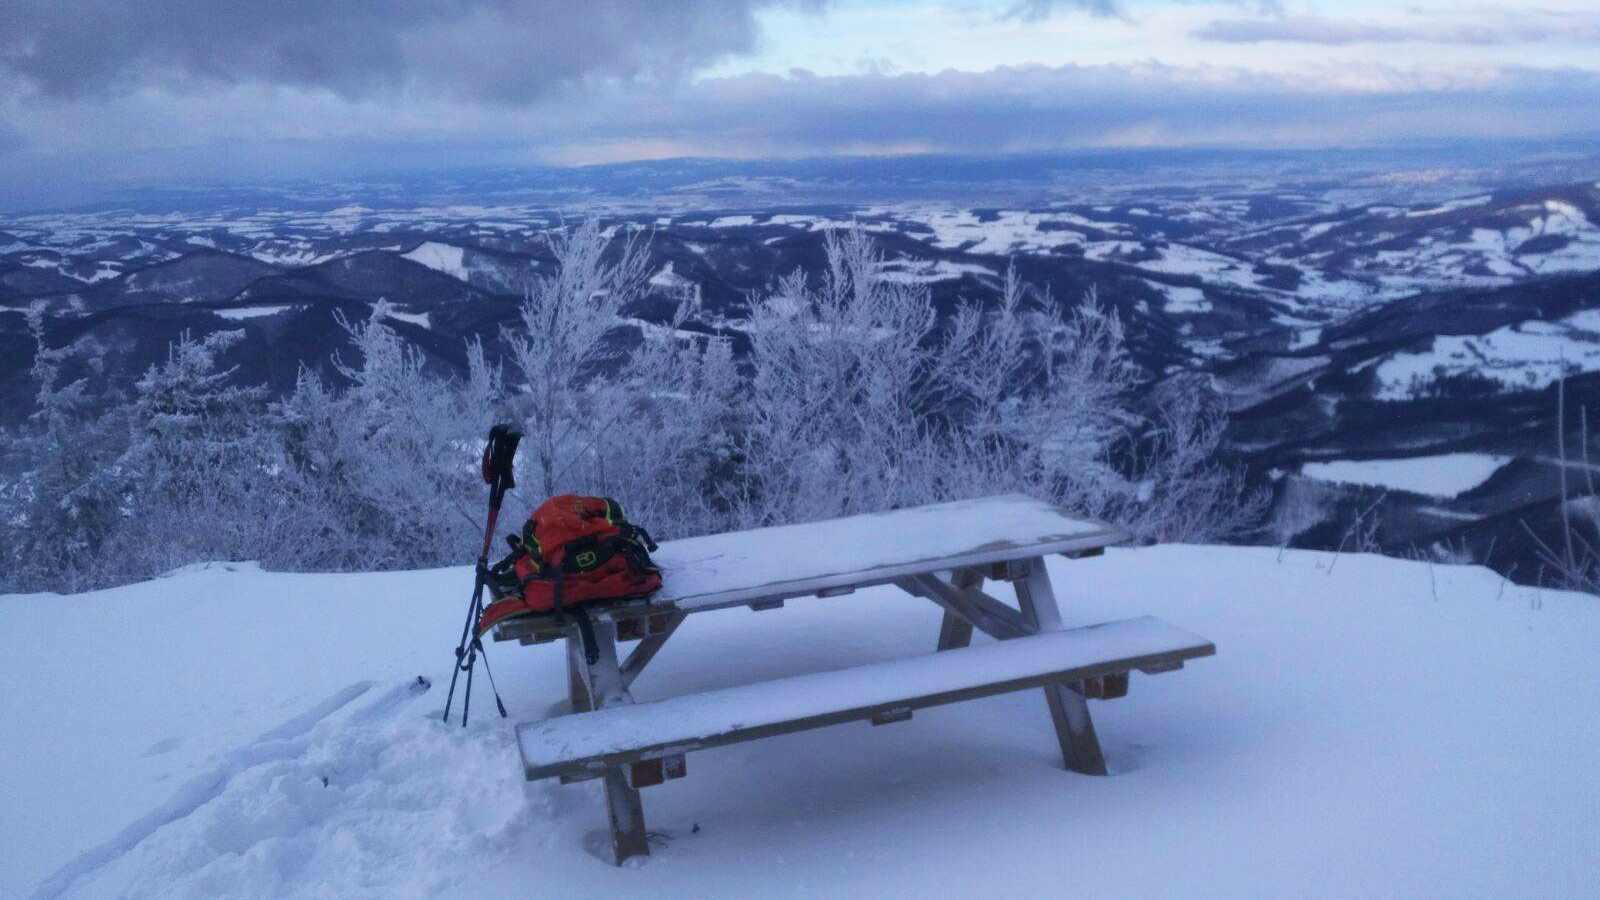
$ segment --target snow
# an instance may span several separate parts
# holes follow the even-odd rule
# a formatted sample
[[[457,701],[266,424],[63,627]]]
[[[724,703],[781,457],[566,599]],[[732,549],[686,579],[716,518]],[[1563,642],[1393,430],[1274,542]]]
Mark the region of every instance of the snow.
[[[1289,350],[1295,351],[1315,346],[1321,341],[1322,328],[1318,327],[1297,330],[1293,334]]]
[[[1508,456],[1477,453],[1453,453],[1440,455],[1399,459],[1348,460],[1306,463],[1300,472],[1303,476],[1323,481],[1388,488],[1442,498],[1452,498],[1481,485],[1510,460]]]
[[[163,579],[77,596],[0,597],[0,718],[11,724],[0,779],[0,896],[108,897],[523,897],[545,885],[574,896],[1059,896],[1065,885],[1086,896],[1583,896],[1591,893],[1600,804],[1599,604],[1594,598],[1511,586],[1483,568],[1289,550],[1171,546],[1110,551],[1101,559],[1050,562],[1069,627],[1151,613],[1217,642],[1218,655],[1159,678],[1135,677],[1128,699],[1091,705],[1114,776],[1100,779],[1063,773],[1044,704],[1033,690],[929,710],[893,727],[856,723],[696,753],[687,778],[645,791],[648,823],[661,836],[640,868],[615,869],[598,858],[605,821],[599,784],[523,783],[512,723],[546,718],[566,691],[560,647],[491,646],[496,679],[514,718],[500,721],[478,685],[471,728],[438,723],[471,569],[365,574],[278,575],[240,564],[193,567]],[[941,621],[933,604],[882,587],[753,616],[741,609],[695,615],[633,687],[640,701],[927,653]],[[412,693],[418,673],[432,679],[432,691]]]
[[[995,269],[974,263],[962,263],[945,260],[930,260],[898,259],[885,262],[878,272],[885,281],[907,284],[922,284],[959,279],[968,274],[998,278],[999,274]]]
[[[1341,224],[1341,220],[1331,220],[1310,225],[1303,230],[1301,240],[1308,241],[1324,234]]]
[[[223,318],[236,321],[259,317],[274,315],[288,309],[289,305],[261,305],[212,310],[214,314]]]
[[[1121,539],[1120,533],[1101,524],[1071,518],[1053,506],[1018,494],[921,506],[887,512],[689,538],[663,543],[654,557],[665,574],[664,586],[656,599],[673,601],[679,608],[692,609],[724,602],[730,595],[768,596],[784,586],[823,580],[842,585],[858,582],[863,574],[881,577],[882,571],[899,567],[926,573],[929,563],[942,563],[962,556],[989,554],[993,562],[995,550],[1081,541],[1080,546]],[[808,552],[797,557],[785,548],[806,547]]]
[[[978,214],[968,210],[928,209],[921,212],[919,219],[933,230],[932,241],[934,246],[947,249],[960,249],[973,254],[1007,255],[1016,252],[1043,253],[1065,245],[1082,245],[1086,239],[1082,233],[1064,230],[1043,230],[1040,225],[1072,221],[1077,218],[1069,213],[1050,212],[1040,213],[1009,210],[998,211],[990,221],[980,221]]]
[[[1227,398],[1230,409],[1237,411],[1268,400],[1297,385],[1305,378],[1327,367],[1332,359],[1327,356],[1301,357],[1270,356],[1244,370],[1213,377],[1213,385]]]
[[[664,266],[649,279],[649,283],[653,286],[668,290],[684,290],[692,287],[694,282],[686,277],[674,271],[674,265],[673,261],[667,261]]]
[[[1203,288],[1170,285],[1145,279],[1144,283],[1165,296],[1164,309],[1168,314],[1195,314],[1213,311],[1213,304],[1205,298]]]
[[[386,312],[386,317],[396,320],[413,324],[425,329],[431,329],[430,313],[406,313],[397,311],[392,308]]]
[[[1417,218],[1439,214],[1485,205],[1492,199],[1489,195],[1480,195],[1445,202],[1431,207],[1409,210],[1404,214],[1409,218]]]
[[[710,227],[716,228],[733,227],[743,227],[753,225],[755,221],[754,216],[748,215],[732,215],[718,217],[709,223]]]
[[[99,262],[95,271],[79,279],[91,284],[104,280],[117,277],[122,274],[119,264]]]
[[[317,264],[337,257],[339,253],[319,253],[310,242],[278,240],[260,241],[247,254],[252,257],[268,264],[291,266],[308,266]]]
[[[1402,400],[1426,394],[1441,377],[1468,376],[1494,381],[1504,391],[1542,390],[1563,376],[1600,370],[1600,310],[1586,310],[1555,322],[1528,321],[1500,328],[1481,336],[1440,335],[1434,338],[1430,349],[1418,353],[1402,352],[1388,357],[1377,367],[1378,399]]]
[[[468,281],[468,272],[464,262],[464,250],[460,247],[428,240],[402,257],[463,281]]]

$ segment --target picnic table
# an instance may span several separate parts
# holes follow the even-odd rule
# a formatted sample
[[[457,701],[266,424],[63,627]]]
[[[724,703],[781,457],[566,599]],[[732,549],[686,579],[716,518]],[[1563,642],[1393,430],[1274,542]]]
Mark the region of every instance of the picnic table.
[[[543,614],[498,623],[493,637],[529,644],[566,640],[571,712],[516,727],[526,778],[603,779],[615,862],[649,853],[639,789],[685,775],[687,752],[858,720],[878,725],[905,720],[917,709],[1032,688],[1043,690],[1067,769],[1102,776],[1107,769],[1086,701],[1125,696],[1132,670],[1152,674],[1180,669],[1185,661],[1215,653],[1212,642],[1149,616],[1066,630],[1045,564],[1046,556],[1089,557],[1129,538],[1116,528],[1070,516],[1054,506],[1017,494],[664,542],[653,556],[663,572],[663,588],[649,599],[591,608],[599,659],[589,665],[572,618]],[[942,620],[934,653],[635,704],[628,689],[691,613],[741,606],[768,611],[802,597],[835,597],[889,583],[942,607]],[[1010,582],[1019,604],[1012,607],[982,590],[986,580]],[[995,644],[969,647],[974,628],[998,640]],[[618,657],[618,641],[639,641],[626,659]]]

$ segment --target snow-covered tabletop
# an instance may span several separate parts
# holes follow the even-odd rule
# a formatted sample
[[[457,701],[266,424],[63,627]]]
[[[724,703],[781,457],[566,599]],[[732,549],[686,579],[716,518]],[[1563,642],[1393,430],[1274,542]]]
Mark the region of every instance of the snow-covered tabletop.
[[[752,600],[802,596],[831,589],[884,583],[907,575],[1105,547],[1125,541],[1128,535],[1111,526],[1071,517],[1050,504],[1023,495],[1006,495],[813,522],[667,541],[652,555],[663,571],[663,588],[650,602],[691,611],[741,604]]]

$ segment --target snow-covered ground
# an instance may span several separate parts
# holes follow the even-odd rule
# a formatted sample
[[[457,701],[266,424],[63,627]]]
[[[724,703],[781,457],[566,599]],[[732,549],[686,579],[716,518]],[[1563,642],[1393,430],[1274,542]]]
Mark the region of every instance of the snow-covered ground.
[[[492,646],[493,670],[514,718],[500,721],[480,686],[469,729],[437,722],[471,574],[465,569],[349,575],[269,574],[246,564],[197,567],[154,581],[85,595],[0,597],[0,719],[8,723],[0,783],[0,896],[91,897],[957,896],[1568,897],[1592,895],[1600,834],[1600,600],[1508,585],[1487,570],[1308,552],[1161,546],[1051,565],[1070,625],[1151,613],[1215,641],[1219,654],[1173,674],[1135,678],[1128,699],[1092,705],[1114,776],[1100,779],[1065,773],[1037,691],[922,711],[910,722],[878,728],[859,723],[692,754],[687,778],[643,793],[656,845],[642,867],[617,869],[599,859],[605,824],[598,785],[521,781],[511,723],[549,715],[565,692],[559,647]],[[930,651],[939,627],[936,608],[888,588],[792,603],[779,612],[710,612],[691,618],[634,687],[641,700]]]
[[[464,261],[464,251],[461,247],[428,240],[402,256],[410,260],[463,281],[467,281],[469,277]]]
[[[1511,459],[1505,456],[1479,453],[1453,453],[1439,455],[1398,459],[1342,460],[1305,463],[1300,474],[1316,480],[1387,488],[1443,498],[1453,498],[1482,484]]]
[[[266,305],[248,306],[213,310],[214,314],[222,318],[238,321],[253,318],[274,315],[290,308],[290,305],[279,304],[277,305]]]
[[[1526,321],[1477,336],[1441,335],[1434,337],[1430,349],[1418,353],[1396,352],[1377,367],[1378,399],[1403,400],[1427,394],[1440,378],[1468,376],[1487,380],[1508,391],[1544,389],[1563,376],[1600,370],[1600,310],[1585,310],[1558,321]]]

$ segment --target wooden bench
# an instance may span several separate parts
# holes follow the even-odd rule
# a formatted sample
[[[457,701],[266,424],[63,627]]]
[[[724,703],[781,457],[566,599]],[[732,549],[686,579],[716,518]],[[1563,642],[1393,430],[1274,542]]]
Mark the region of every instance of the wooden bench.
[[[570,618],[533,616],[502,622],[494,638],[532,644],[565,638],[572,714],[518,726],[518,739],[527,778],[604,779],[614,861],[648,853],[639,789],[686,773],[685,752],[861,719],[879,724],[902,720],[919,708],[1030,688],[1043,690],[1067,769],[1101,776],[1107,771],[1086,701],[1125,695],[1130,671],[1159,672],[1180,668],[1186,660],[1215,653],[1212,643],[1155,619],[1144,618],[1068,630],[1064,626],[1043,559],[1051,554],[1083,559],[1127,538],[1115,528],[1071,517],[1055,507],[1023,496],[1010,495],[817,522],[663,542],[656,556],[665,584],[651,599],[591,610],[600,658],[588,665]],[[628,689],[691,613],[741,606],[767,611],[799,597],[840,597],[867,586],[893,584],[944,609],[935,654],[637,704]],[[986,580],[1010,581],[1019,604],[1011,606],[981,590]],[[975,648],[968,646],[975,628],[1002,642]],[[627,659],[618,659],[617,642],[640,641]]]
[[[1153,618],[1147,617],[1020,638],[1007,642],[780,679],[651,702],[605,708],[580,716],[561,716],[518,726],[517,736],[527,778],[600,776],[609,768],[673,757],[692,751],[864,719],[879,724],[907,719],[918,709],[1043,686],[1137,671],[1164,672],[1181,667],[1184,661],[1214,654],[1214,646],[1204,639]]]

